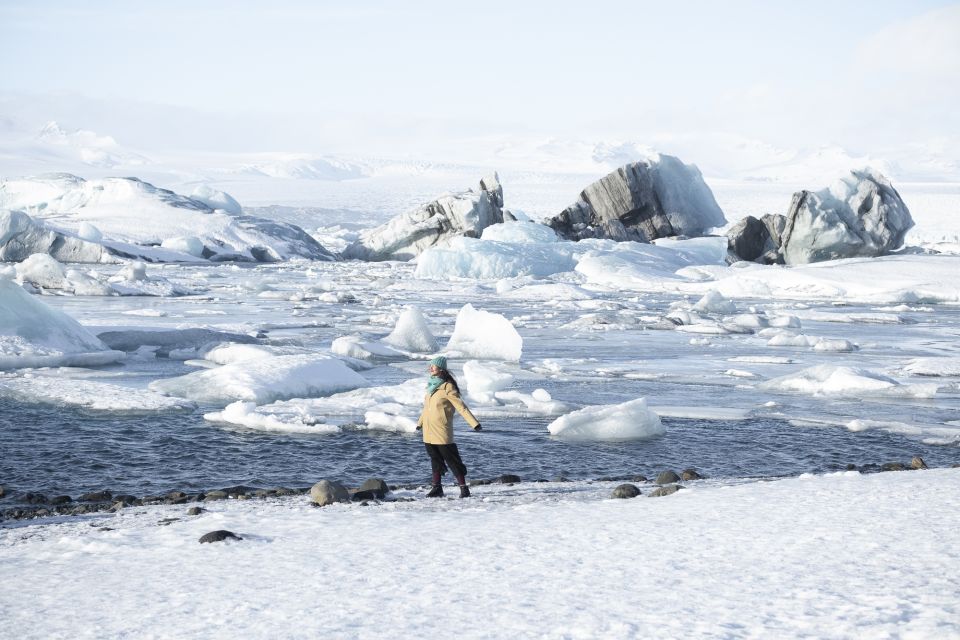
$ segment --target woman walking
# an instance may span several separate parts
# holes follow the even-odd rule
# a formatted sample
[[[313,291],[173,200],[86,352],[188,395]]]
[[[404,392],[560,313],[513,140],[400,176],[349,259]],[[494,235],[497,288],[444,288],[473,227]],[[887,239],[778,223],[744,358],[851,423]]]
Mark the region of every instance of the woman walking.
[[[447,369],[447,358],[439,355],[430,361],[429,371],[430,375],[423,409],[417,424],[417,430],[422,429],[424,442],[432,463],[432,488],[426,497],[443,497],[441,478],[448,468],[452,471],[460,488],[460,498],[466,498],[471,495],[465,480],[467,470],[462,460],[457,446],[453,440],[452,424],[454,408],[476,432],[481,430],[481,425],[461,399],[458,384]]]

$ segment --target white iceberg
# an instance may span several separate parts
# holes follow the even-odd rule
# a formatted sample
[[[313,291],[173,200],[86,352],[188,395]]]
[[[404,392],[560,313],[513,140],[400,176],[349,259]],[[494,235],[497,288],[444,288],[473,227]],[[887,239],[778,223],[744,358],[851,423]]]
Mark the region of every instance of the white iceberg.
[[[49,307],[29,294],[21,287],[7,278],[0,277],[0,370],[34,367],[67,366],[94,366],[116,362],[124,357],[123,353],[111,349],[89,331],[67,315]]]
[[[458,352],[461,356],[474,358],[513,361],[519,361],[522,353],[523,339],[507,318],[499,314],[476,309],[469,303],[462,307],[458,314],[453,334],[446,345],[447,350]]]
[[[561,416],[547,426],[550,434],[561,438],[575,440],[622,440],[645,439],[663,435],[666,431],[658,415],[648,407],[645,397],[620,404],[610,405],[592,406]]]
[[[894,379],[871,370],[855,367],[828,365],[819,365],[803,369],[798,372],[772,379],[760,384],[760,388],[772,391],[798,392],[813,395],[864,396],[889,396],[927,398],[935,396],[938,389],[938,384],[902,384]]]
[[[190,399],[196,402],[223,405],[240,400],[263,404],[289,398],[304,398],[327,395],[368,385],[365,379],[336,358],[322,354],[277,356],[243,361],[174,378],[158,380],[149,384],[152,390],[169,395]]]
[[[431,353],[436,351],[438,347],[435,337],[430,330],[422,313],[415,305],[408,305],[399,317],[392,332],[381,341],[388,345],[414,353]]]

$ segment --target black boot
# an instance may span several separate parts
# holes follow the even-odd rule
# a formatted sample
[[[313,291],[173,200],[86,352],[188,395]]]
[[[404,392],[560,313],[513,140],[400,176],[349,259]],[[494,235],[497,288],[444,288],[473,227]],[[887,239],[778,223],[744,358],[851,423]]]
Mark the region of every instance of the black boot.
[[[443,497],[444,494],[443,489],[441,484],[435,484],[425,497],[432,498],[436,498]]]
[[[463,484],[465,485],[460,485],[460,498],[467,498],[471,496],[470,491],[467,485]]]

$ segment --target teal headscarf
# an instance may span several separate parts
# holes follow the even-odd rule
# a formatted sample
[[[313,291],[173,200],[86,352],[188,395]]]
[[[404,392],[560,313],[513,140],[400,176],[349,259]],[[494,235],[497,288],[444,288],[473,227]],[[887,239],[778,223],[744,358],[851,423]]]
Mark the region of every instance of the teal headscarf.
[[[427,391],[431,396],[445,381],[445,379],[437,376],[430,376],[427,385]],[[441,355],[430,360],[430,364],[444,370],[447,370],[447,358]]]

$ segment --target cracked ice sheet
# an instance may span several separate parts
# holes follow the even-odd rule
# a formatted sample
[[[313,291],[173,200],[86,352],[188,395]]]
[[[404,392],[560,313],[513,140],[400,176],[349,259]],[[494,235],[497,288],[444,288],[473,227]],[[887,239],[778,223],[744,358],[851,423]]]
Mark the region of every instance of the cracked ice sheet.
[[[0,593],[6,633],[19,638],[146,637],[163,628],[165,637],[435,637],[455,628],[460,638],[734,637],[955,637],[960,631],[960,550],[954,542],[960,514],[953,506],[960,487],[960,469],[863,475],[851,473],[749,483],[694,482],[678,494],[660,499],[607,500],[613,483],[477,487],[471,500],[439,500],[310,508],[305,498],[220,502],[198,517],[183,518],[183,505],[126,509],[117,514],[0,528],[0,559],[6,587]],[[198,545],[202,533],[225,528],[246,539],[239,542]],[[623,551],[626,533],[638,540],[655,540],[655,554]],[[406,551],[425,538],[440,542],[414,562]],[[64,602],[71,602],[71,616],[58,615]],[[404,491],[400,495],[422,497],[422,491]],[[162,518],[182,518],[158,527]]]

